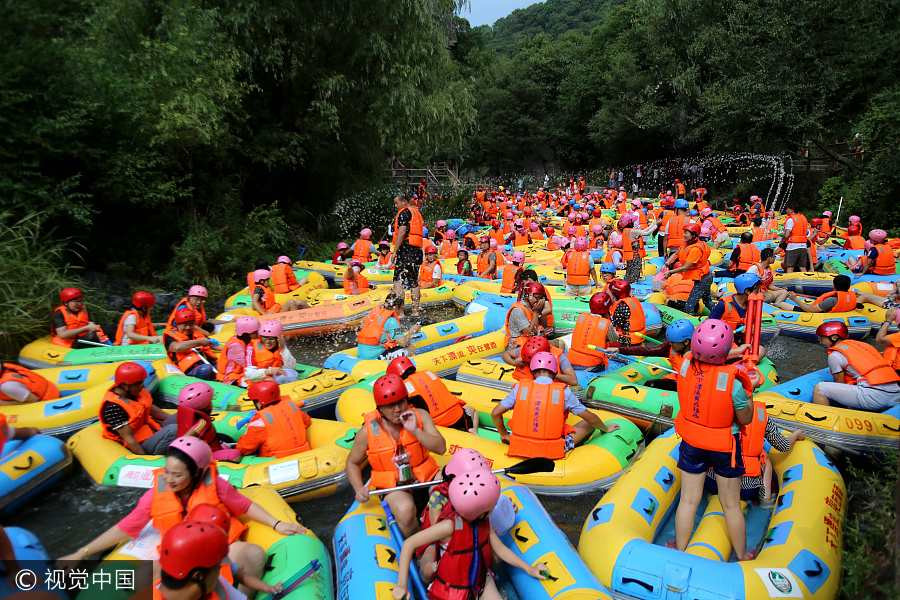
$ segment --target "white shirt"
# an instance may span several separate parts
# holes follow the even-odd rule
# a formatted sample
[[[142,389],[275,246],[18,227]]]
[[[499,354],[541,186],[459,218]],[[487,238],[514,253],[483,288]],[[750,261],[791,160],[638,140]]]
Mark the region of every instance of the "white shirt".
[[[137,317],[134,313],[130,313],[125,319],[123,326],[123,333],[121,345],[129,345],[134,342],[124,333],[126,330],[128,325],[132,325],[132,333],[137,322]]]
[[[784,228],[784,237],[788,238],[794,226],[794,222],[793,218],[789,218],[785,221]],[[803,249],[807,248],[806,243],[787,243],[785,250],[788,251],[799,249]],[[809,230],[807,229],[806,235],[808,236]]]

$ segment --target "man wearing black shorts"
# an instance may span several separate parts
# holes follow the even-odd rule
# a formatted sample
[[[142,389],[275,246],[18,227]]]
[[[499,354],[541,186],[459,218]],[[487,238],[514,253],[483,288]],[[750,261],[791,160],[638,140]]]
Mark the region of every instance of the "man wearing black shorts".
[[[405,196],[399,195],[393,199],[398,212],[394,219],[393,234],[393,243],[396,255],[393,280],[395,294],[400,297],[405,297],[405,289],[410,291],[413,306],[411,314],[417,316],[420,312],[419,270],[423,261],[422,236],[424,223],[421,214],[415,206],[411,205]]]

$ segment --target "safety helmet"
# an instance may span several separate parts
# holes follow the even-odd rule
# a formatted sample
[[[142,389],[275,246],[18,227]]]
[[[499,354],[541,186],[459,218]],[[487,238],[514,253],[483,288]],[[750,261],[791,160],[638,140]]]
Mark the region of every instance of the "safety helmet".
[[[725,321],[707,318],[694,331],[691,341],[691,351],[694,357],[701,362],[711,364],[724,364],[732,345],[733,337],[733,332],[731,328]]]
[[[622,248],[623,243],[623,239],[621,233],[617,232],[612,232],[608,239],[608,245],[613,248]]]
[[[556,374],[559,370],[558,362],[555,356],[550,352],[538,352],[529,360],[529,367],[532,372],[542,369],[548,370]]]
[[[254,282],[258,283],[265,280],[270,278],[271,274],[270,270],[262,269],[258,269],[253,272],[253,276]]]
[[[484,235],[483,235],[479,237],[479,242],[483,244],[485,243],[489,243],[491,240],[490,236]]]
[[[454,511],[468,521],[474,520],[489,512],[496,504],[500,496],[500,486],[497,477],[486,469],[478,471],[467,472],[455,477],[449,486],[448,497]]]
[[[445,220],[441,219],[436,221],[436,227],[438,228],[447,226],[447,222]]]
[[[60,290],[59,295],[60,303],[65,304],[74,300],[83,300],[83,293],[81,289],[73,287],[67,287]]]
[[[616,299],[621,299],[630,296],[631,290],[631,286],[628,281],[620,279],[614,279],[608,283],[608,289]]]
[[[574,245],[574,249],[577,251],[582,251],[587,250],[588,246],[588,242],[586,237],[580,236],[576,238]]]
[[[695,235],[695,236],[699,236],[701,232],[701,225],[694,223],[687,223],[683,228],[684,231],[688,231]]]
[[[605,262],[601,264],[600,271],[601,274],[616,274],[616,267],[614,263],[610,262]]]
[[[887,232],[882,229],[874,229],[869,232],[869,238],[873,243],[878,244],[883,243],[887,237]]]
[[[395,404],[408,398],[408,393],[404,381],[397,374],[389,373],[378,378],[373,385],[373,395],[376,407],[388,406]]]
[[[823,211],[822,215],[830,218],[832,215],[833,214],[832,211],[828,210],[824,211]]]
[[[568,235],[573,236],[577,233],[577,227],[575,226],[568,226],[567,231]]]
[[[573,212],[574,213],[570,213],[567,218],[571,222],[575,222],[576,218],[576,214]]]
[[[512,220],[514,216],[512,212],[511,211],[507,211],[504,216],[505,219],[508,220]]]
[[[252,333],[255,333],[259,330],[260,326],[259,320],[253,316],[241,316],[236,319],[235,326],[235,334],[239,336]]]
[[[135,362],[128,361],[121,364],[115,369],[114,380],[115,385],[128,385],[142,383],[147,377],[147,371],[143,366]]]
[[[360,237],[364,240],[369,240],[372,234],[372,230],[369,228],[363,228],[360,232]]]
[[[530,281],[525,284],[524,289],[524,294],[531,294],[539,296],[546,298],[546,291],[544,287],[540,282]]]
[[[453,230],[448,230],[444,235],[445,239],[450,240],[454,240],[456,237],[456,232]]]
[[[166,574],[178,580],[186,579],[195,569],[217,569],[222,560],[228,555],[229,545],[227,534],[222,528],[209,522],[192,521],[187,520],[178,523],[165,532],[161,540],[159,562],[161,570]]]
[[[549,236],[553,236],[551,235],[555,234],[555,228],[551,227],[547,227],[545,230],[545,233]]]
[[[200,285],[192,285],[188,291],[188,296],[191,296],[204,298],[208,298],[208,291],[204,286]]]
[[[438,250],[436,246],[434,244],[430,244],[425,248],[424,253],[425,255],[432,254],[437,254]]]
[[[530,336],[522,346],[520,353],[521,362],[529,363],[535,354],[542,352],[550,352],[550,345],[548,339],[543,336]]]
[[[683,199],[676,199],[675,202],[674,207],[677,209],[687,209],[689,205],[687,201]]]
[[[815,334],[819,337],[830,337],[835,336],[842,340],[849,338],[849,333],[846,324],[841,321],[825,321],[817,327]]]
[[[529,227],[530,231],[534,232],[539,231],[540,228],[538,223],[534,221],[530,223]]]
[[[858,215],[851,215],[849,218],[849,222],[852,223],[860,223],[861,219]]]
[[[209,411],[214,394],[213,390],[209,384],[205,382],[194,382],[182,388],[178,395],[177,402],[178,406],[184,406],[196,410],[202,410]]]
[[[705,217],[709,217],[712,213],[712,209],[708,207],[706,207],[701,210],[700,215],[700,216]]]
[[[497,248],[498,246],[497,240],[493,238],[492,237],[489,241],[489,247],[493,249]]]
[[[469,472],[484,470],[488,468],[488,464],[484,456],[476,450],[468,448],[457,448],[452,454],[450,459],[444,468],[444,475],[447,477],[454,477]]]
[[[349,245],[345,242],[339,242],[337,245],[337,250],[345,250],[349,248]]]
[[[671,343],[685,342],[691,340],[695,329],[693,323],[687,319],[679,319],[674,321],[666,327],[666,340]]]
[[[251,383],[248,387],[247,395],[250,400],[258,404],[259,407],[262,408],[278,402],[281,396],[278,384],[273,381],[267,380]]]
[[[227,534],[230,524],[230,518],[227,512],[218,506],[211,504],[198,504],[190,510],[184,520],[194,522],[210,524],[214,525]]]
[[[154,294],[142,290],[134,292],[132,296],[132,305],[137,308],[150,308],[155,305],[156,300]]]
[[[276,263],[291,264],[291,260],[288,256],[282,255],[277,258]]]
[[[599,224],[595,224],[591,226],[591,231],[595,236],[600,234],[602,231],[602,226]]]
[[[496,229],[500,227],[500,223],[499,220],[495,219],[494,218],[491,222],[491,226]]]
[[[184,308],[177,311],[176,312],[173,320],[176,325],[187,324],[194,324],[196,317],[195,311],[189,308]]]
[[[519,218],[514,220],[514,224],[516,228],[524,228],[524,223],[523,219]]]
[[[734,282],[735,288],[738,293],[743,294],[760,283],[760,278],[758,275],[750,273],[744,273],[735,277]]]
[[[262,337],[279,337],[283,332],[283,327],[281,321],[271,320],[260,322],[259,335]]]
[[[386,368],[386,374],[394,374],[404,379],[409,375],[416,371],[416,366],[409,357],[404,355],[405,356],[399,356],[393,359]]]
[[[206,442],[194,436],[186,435],[177,438],[170,443],[169,450],[178,450],[184,453],[194,462],[198,469],[202,471],[208,467],[212,459],[211,449]]]
[[[516,263],[521,263],[525,261],[525,255],[523,251],[515,251],[512,256],[512,261]]]
[[[609,294],[602,292],[597,292],[591,296],[589,303],[590,313],[598,315],[608,315],[611,304],[611,300]]]

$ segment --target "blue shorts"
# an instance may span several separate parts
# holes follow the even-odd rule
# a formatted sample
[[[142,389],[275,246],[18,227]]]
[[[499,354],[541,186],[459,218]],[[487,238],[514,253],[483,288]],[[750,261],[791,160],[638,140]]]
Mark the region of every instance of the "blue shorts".
[[[731,466],[732,457],[730,452],[723,452],[713,451],[697,448],[684,441],[681,442],[679,450],[678,468],[691,474],[705,473],[709,468],[713,469],[715,474],[726,478],[736,478],[742,476],[744,472],[739,438],[735,433],[735,467]]]

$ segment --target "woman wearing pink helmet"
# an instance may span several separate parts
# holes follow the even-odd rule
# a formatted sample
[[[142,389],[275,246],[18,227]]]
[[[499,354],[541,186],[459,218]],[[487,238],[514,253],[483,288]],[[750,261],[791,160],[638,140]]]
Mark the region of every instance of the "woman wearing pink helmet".
[[[515,251],[511,258],[511,262],[502,266],[499,271],[499,275],[501,280],[501,293],[517,293],[519,289],[521,281],[521,276],[525,259],[525,254],[521,251]]]
[[[196,382],[187,385],[180,390],[177,401],[178,405],[176,416],[177,436],[182,437],[188,435],[199,438],[209,445],[214,460],[237,462],[242,455],[235,449],[224,447],[219,440],[211,418],[213,391],[210,385],[205,382]]]
[[[616,226],[622,237],[622,258],[625,263],[625,280],[632,284],[641,278],[643,260],[646,255],[644,237],[648,235],[655,229],[656,225],[654,221],[650,220],[647,227],[643,229],[639,228],[640,217],[634,213],[626,213],[617,222]]]
[[[207,315],[204,307],[208,297],[207,289],[201,285],[192,285],[189,289],[187,295],[178,301],[174,306],[166,322],[166,328],[174,327],[174,318],[177,312],[184,309],[190,309],[194,311],[195,315],[195,323],[197,327],[212,333],[215,323],[207,319]]]
[[[246,361],[247,347],[257,338],[260,325],[256,316],[239,316],[235,322],[235,334],[225,344],[219,354],[217,361],[217,370],[216,379],[223,383],[245,387],[247,386],[244,376]]]
[[[283,255],[278,257],[275,264],[270,267],[271,278],[270,279],[273,291],[277,294],[284,294],[289,293],[299,288],[305,280],[302,282],[298,281],[294,272],[291,259],[287,256]]]
[[[201,505],[218,506],[229,518],[223,528],[228,536],[230,558],[243,572],[258,577],[265,562],[265,554],[260,546],[242,541],[247,528],[238,518],[243,517],[270,527],[282,535],[302,534],[307,530],[292,520],[288,521],[280,520],[242,494],[219,475],[210,448],[204,441],[192,436],[183,436],[172,441],[166,452],[165,466],[154,471],[151,486],[139,499],[135,508],[115,525],[74,552],[59,559],[77,562],[140,536],[148,523],[161,535],[184,520],[188,514]],[[158,558],[157,545],[148,538],[145,545],[148,555],[142,558],[153,560]]]
[[[744,471],[738,426],[749,424],[753,416],[752,395],[753,385],[748,374],[736,364],[726,364],[733,340],[733,330],[722,320],[706,319],[695,329],[691,341],[691,352],[686,355],[676,376],[680,409],[675,421],[675,430],[682,438],[679,453],[678,467],[681,473],[681,495],[676,514],[676,547],[683,551],[688,544],[693,527],[697,508],[702,497],[707,470],[713,469],[730,539],[738,560],[752,559],[752,553],[747,553],[744,517],[740,507],[740,482]]]
[[[260,323],[257,340],[253,341],[247,345],[246,363],[244,377],[246,383],[264,380],[273,380],[280,384],[295,381],[299,378],[296,369],[296,360],[284,340],[282,323],[275,320],[265,320]]]
[[[370,262],[372,255],[376,252],[376,248],[371,240],[372,232],[370,228],[363,228],[359,234],[359,238],[348,248],[351,260],[363,263]]]
[[[262,315],[298,310],[310,307],[305,301],[293,298],[286,300],[282,303],[277,302],[276,295],[271,285],[272,273],[270,270],[260,268],[255,270],[252,275],[254,284],[251,290],[251,300],[253,309]]]
[[[361,262],[354,259],[347,267],[344,276],[342,284],[345,295],[357,295],[365,293],[370,290],[370,285],[368,280],[362,273],[365,267]]]

